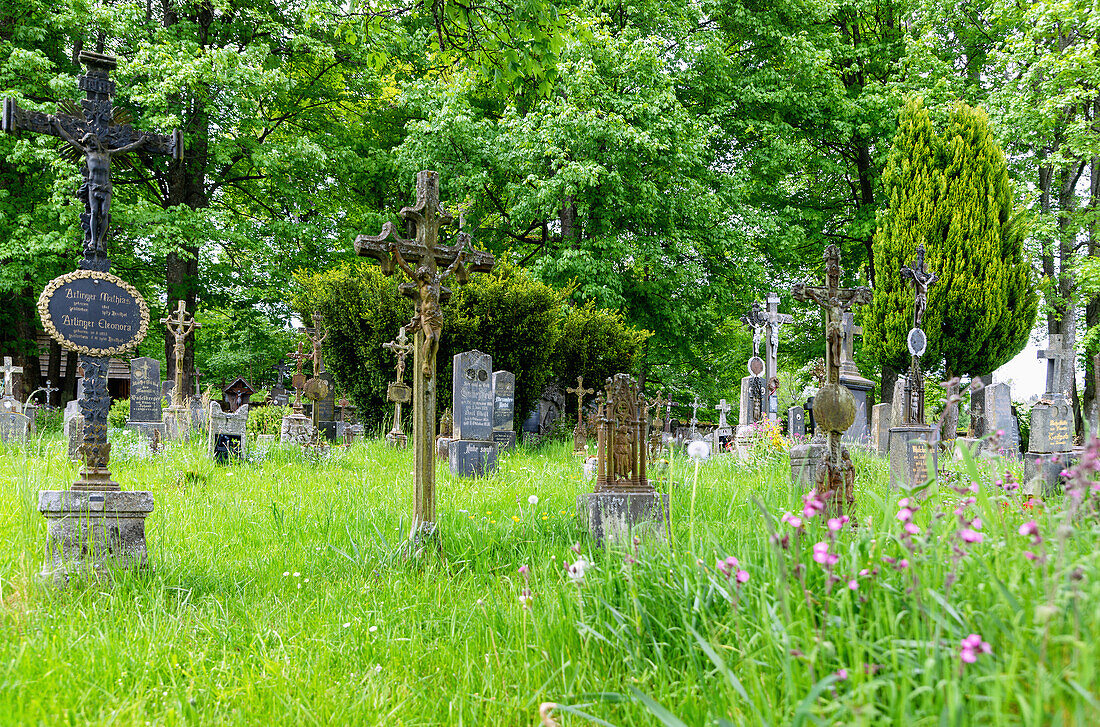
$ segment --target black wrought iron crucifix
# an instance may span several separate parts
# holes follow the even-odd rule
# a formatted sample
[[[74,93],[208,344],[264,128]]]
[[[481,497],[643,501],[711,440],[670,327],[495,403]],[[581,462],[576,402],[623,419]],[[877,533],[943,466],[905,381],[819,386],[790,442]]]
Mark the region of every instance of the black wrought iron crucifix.
[[[83,258],[79,264],[79,269],[108,272],[110,268],[106,245],[112,196],[111,161],[115,157],[132,152],[167,155],[179,160],[182,155],[182,138],[178,129],[170,135],[143,132],[126,123],[111,103],[116,84],[107,75],[118,66],[114,57],[82,50],[77,59],[88,71],[78,78],[78,86],[87,96],[79,102],[81,115],[64,113],[50,114],[20,108],[13,98],[5,98],[0,116],[0,130],[9,133],[27,131],[59,137],[79,155],[84,157],[83,180],[76,196],[85,204],[81,219],[83,234]],[[111,404],[107,384],[108,356],[92,356],[81,354],[79,361],[84,374],[84,393],[79,403],[85,420],[82,450],[85,464],[79,481],[72,489],[118,490],[118,485],[110,480],[107,435],[107,415]]]

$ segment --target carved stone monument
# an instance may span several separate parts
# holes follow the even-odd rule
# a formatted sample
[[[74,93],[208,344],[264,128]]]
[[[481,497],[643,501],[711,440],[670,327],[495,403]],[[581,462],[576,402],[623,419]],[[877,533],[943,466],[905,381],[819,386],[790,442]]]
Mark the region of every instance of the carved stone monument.
[[[130,390],[130,411],[126,426],[144,435],[147,439],[152,440],[155,431],[162,439],[165,435],[165,426],[162,420],[163,413],[161,396],[162,390],[160,364],[156,359],[143,357],[130,360],[131,377]]]
[[[190,431],[191,418],[187,403],[183,385],[186,338],[202,326],[186,311],[186,302],[181,299],[178,303],[175,316],[168,316],[160,320],[161,324],[165,325],[168,336],[173,342],[174,383],[172,387],[171,403],[164,415],[164,434],[170,439],[186,437]],[[198,381],[198,371],[195,372],[196,386]]]
[[[911,359],[910,369],[905,381],[901,420],[894,423],[889,432],[890,476],[892,486],[910,489],[923,485],[937,475],[938,453],[937,428],[925,424],[924,403],[924,380],[920,362],[927,343],[925,335],[920,326],[926,307],[928,287],[939,279],[934,273],[926,269],[924,246],[919,245],[913,265],[901,269],[902,276],[910,280],[914,291],[913,326],[906,339]]]
[[[148,332],[149,311],[137,290],[110,273],[107,244],[112,192],[111,160],[128,152],[181,157],[182,139],[178,131],[170,136],[141,132],[123,121],[111,104],[115,86],[108,73],[117,66],[114,57],[83,51],[77,57],[88,71],[77,79],[79,88],[87,94],[76,114],[26,111],[9,98],[4,99],[0,127],[6,133],[26,131],[59,137],[83,161],[83,182],[77,194],[82,204],[83,256],[78,270],[50,281],[41,295],[38,308],[46,332],[65,349],[78,351],[85,385],[79,402],[85,419],[81,455],[84,463],[79,480],[67,491],[41,491],[38,507],[48,521],[47,563],[41,575],[63,585],[74,572],[95,573],[93,566],[107,560],[126,566],[146,564],[144,519],[152,509],[151,493],[123,493],[110,476],[107,419],[110,403],[107,381],[109,358],[134,349]]]
[[[514,417],[515,401],[515,375],[510,372],[501,370],[493,373],[493,425],[492,440],[497,443],[498,451],[515,449],[516,437]]]
[[[1067,377],[1072,375],[1075,356],[1074,351],[1065,349],[1061,334],[1049,334],[1049,344],[1047,349],[1039,351],[1038,357],[1047,360],[1046,391],[1041,399],[1032,407],[1028,450],[1024,455],[1024,478],[1029,481],[1038,478],[1041,482],[1042,495],[1050,495],[1062,487],[1060,474],[1070,464],[1074,432],[1074,416],[1067,392],[1057,390],[1058,385],[1066,385]]]
[[[228,413],[224,412],[218,402],[210,402],[207,447],[207,455],[214,461],[223,463],[232,460],[244,460],[247,456],[247,420],[249,404],[242,404],[236,411]]]
[[[873,406],[871,412],[871,449],[881,456],[886,456],[888,452],[889,438],[889,433],[891,425],[891,413],[893,405],[889,403],[881,403]]]
[[[769,320],[759,302],[754,302],[749,313],[742,316],[739,320],[753,331],[753,354],[748,363],[749,376],[741,378],[741,391],[738,423],[742,426],[750,425],[765,418],[767,408],[766,404],[767,396],[767,362],[759,356],[760,345],[769,329]]]
[[[734,434],[733,428],[729,424],[727,420],[727,415],[732,408],[723,397],[715,408],[719,413],[719,421],[718,426],[715,431],[711,434],[712,442],[712,447],[714,452],[722,452],[729,441],[733,438]]]
[[[608,538],[627,542],[633,532],[648,529],[663,536],[669,526],[669,511],[668,496],[657,492],[648,479],[647,470],[646,411],[635,381],[628,374],[617,374],[609,379],[598,406],[597,473],[594,493],[579,495],[578,512],[598,545]]]
[[[251,405],[250,398],[252,394],[256,393],[247,380],[242,377],[238,377],[227,386],[223,391],[225,407],[229,413],[235,412],[243,406]]]
[[[971,433],[973,437],[983,440],[983,449],[993,449],[998,453],[1017,458],[1021,456],[1020,447],[1021,443],[1017,418],[1012,411],[1011,389],[1008,383],[998,382],[989,384],[971,394]]]
[[[415,233],[415,239],[402,239],[392,223],[386,222],[379,236],[359,236],[355,241],[356,254],[378,260],[384,274],[392,275],[396,265],[415,282],[402,284],[399,289],[416,304],[416,314],[410,323],[416,331],[414,342],[413,400],[414,489],[412,525],[410,535],[414,546],[424,537],[433,535],[436,527],[435,495],[434,436],[436,417],[436,360],[443,323],[441,305],[449,299],[451,291],[442,284],[453,274],[461,284],[468,279],[467,269],[487,273],[496,261],[491,254],[467,249],[471,238],[465,233],[459,232],[457,247],[439,245],[439,229],[453,220],[439,205],[439,177],[435,171],[421,171],[417,176],[417,200],[415,206],[401,209],[401,215]],[[446,266],[441,273],[439,264]]]
[[[844,442],[869,445],[871,440],[870,423],[870,407],[872,400],[874,383],[861,374],[854,360],[854,336],[862,333],[862,328],[854,324],[854,313],[850,309],[843,314],[840,372],[840,383],[853,394],[856,407],[856,413],[851,426],[843,434]]]
[[[14,396],[14,374],[23,374],[23,367],[13,366],[11,357],[4,357],[4,362],[0,370],[3,375],[3,385],[2,394],[0,394],[0,412],[22,413],[22,405],[18,398]]]
[[[295,390],[295,399],[293,405],[292,413],[282,418],[280,429],[280,443],[295,444],[303,446],[311,441],[313,434],[313,428],[311,420],[303,414],[303,409],[301,400],[307,379],[302,369],[304,361],[308,360],[311,356],[302,352],[303,341],[299,340],[296,351],[288,353],[287,357],[295,361],[296,370],[292,378],[292,384]]]
[[[452,474],[465,477],[485,475],[496,470],[497,445],[493,438],[494,403],[491,356],[476,350],[454,355],[453,363],[453,432],[449,447],[449,461]]]
[[[825,503],[830,512],[838,515],[854,503],[854,489],[855,471],[847,451],[840,441],[842,433],[848,430],[856,416],[856,401],[850,390],[840,384],[841,351],[844,337],[844,314],[851,311],[853,306],[870,302],[872,293],[868,287],[841,288],[840,250],[834,245],[828,245],[824,254],[826,286],[817,287],[799,283],[793,287],[793,295],[798,300],[815,302],[826,310],[826,382],[815,395],[813,410],[815,422],[827,436],[827,444],[814,477],[816,496]]]

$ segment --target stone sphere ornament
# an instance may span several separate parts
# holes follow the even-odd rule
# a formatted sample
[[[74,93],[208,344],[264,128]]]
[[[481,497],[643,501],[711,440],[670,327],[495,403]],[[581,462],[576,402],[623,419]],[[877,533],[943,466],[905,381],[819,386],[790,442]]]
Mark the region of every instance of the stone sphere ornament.
[[[816,424],[826,431],[837,432],[844,432],[851,426],[855,419],[856,413],[856,403],[853,394],[844,386],[834,383],[828,383],[821,388],[815,396],[813,406],[814,420]]]

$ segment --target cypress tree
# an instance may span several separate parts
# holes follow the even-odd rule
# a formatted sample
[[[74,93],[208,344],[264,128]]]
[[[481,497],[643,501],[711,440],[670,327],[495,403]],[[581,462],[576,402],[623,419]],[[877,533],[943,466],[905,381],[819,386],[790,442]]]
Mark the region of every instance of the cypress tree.
[[[905,336],[912,325],[913,297],[910,284],[898,271],[911,263],[918,247],[922,242],[930,253],[941,245],[943,237],[943,216],[940,211],[941,201],[945,194],[944,176],[937,160],[939,144],[930,116],[919,98],[911,98],[899,114],[899,124],[883,175],[883,186],[888,206],[879,212],[873,246],[876,275],[873,301],[863,312],[863,346],[883,367],[883,395],[888,398],[892,393],[892,382],[898,373],[908,368],[909,360]],[[935,336],[930,334],[925,362],[939,361]]]

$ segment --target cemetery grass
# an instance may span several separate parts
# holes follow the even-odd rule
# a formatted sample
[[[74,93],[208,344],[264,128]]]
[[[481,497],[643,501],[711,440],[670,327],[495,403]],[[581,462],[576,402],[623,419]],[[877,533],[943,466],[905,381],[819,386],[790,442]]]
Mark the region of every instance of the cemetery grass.
[[[576,494],[589,491],[566,445],[508,454],[493,478],[458,481],[439,468],[439,549],[408,560],[397,555],[410,509],[411,456],[369,441],[314,461],[276,448],[262,461],[226,466],[211,464],[198,444],[177,447],[154,460],[134,457],[117,447],[111,470],[124,488],[153,490],[157,507],[147,523],[152,574],[114,573],[113,582],[55,591],[34,585],[45,545],[45,522],[36,509],[37,492],[75,479],[61,439],[46,437],[26,449],[0,449],[0,724],[250,724],[535,725],[545,702],[560,704],[551,717],[560,725],[849,724],[1094,724],[1100,709],[1100,537],[1095,520],[1068,518],[1058,497],[1041,507],[998,494],[994,472],[974,470],[946,480],[912,517],[921,534],[902,535],[897,493],[888,492],[884,460],[856,455],[859,527],[831,531],[820,516],[797,528],[778,519],[786,510],[801,514],[800,494],[791,491],[786,457],[765,455],[749,465],[715,457],[696,470],[688,460],[672,461],[672,548],[648,542],[597,552],[574,517]],[[964,497],[950,486],[974,478],[984,484],[965,517],[981,516],[983,542],[963,543],[956,511]],[[562,567],[579,559],[594,563],[576,583]],[[1017,530],[1033,519],[1044,542],[1037,546]],[[812,547],[821,541],[838,560],[815,562]],[[962,639],[979,635],[967,664]]]

